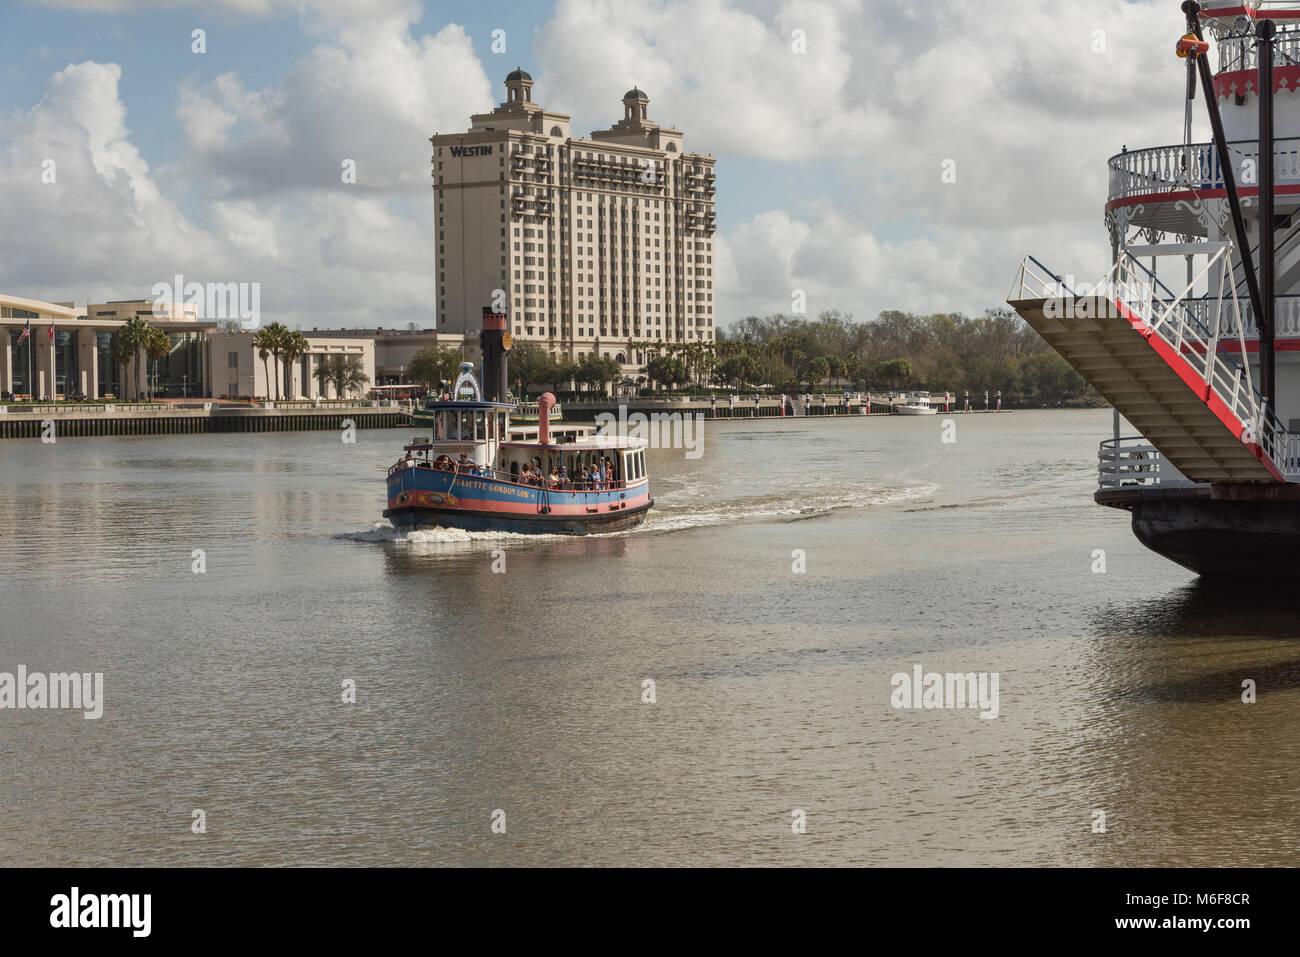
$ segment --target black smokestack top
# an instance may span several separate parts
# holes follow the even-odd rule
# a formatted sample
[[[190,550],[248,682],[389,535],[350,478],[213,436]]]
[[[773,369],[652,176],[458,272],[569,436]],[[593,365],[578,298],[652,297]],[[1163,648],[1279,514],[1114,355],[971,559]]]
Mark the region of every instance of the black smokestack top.
[[[510,346],[510,341],[507,329],[507,316],[502,313],[494,313],[490,307],[484,307],[480,340],[483,356],[483,381],[484,397],[487,401],[505,402],[508,390],[508,377],[507,356]]]

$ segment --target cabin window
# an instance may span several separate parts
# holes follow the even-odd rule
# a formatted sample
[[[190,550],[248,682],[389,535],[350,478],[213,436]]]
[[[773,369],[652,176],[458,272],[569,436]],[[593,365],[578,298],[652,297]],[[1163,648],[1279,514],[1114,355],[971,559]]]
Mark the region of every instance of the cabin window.
[[[485,414],[482,410],[474,413],[474,438],[478,441],[482,441],[487,437],[486,430]]]
[[[497,414],[498,422],[498,432],[500,436],[505,437],[507,433],[506,412],[500,412]]]
[[[440,441],[445,440],[447,431],[446,420],[447,412],[439,412],[435,419],[435,440]]]

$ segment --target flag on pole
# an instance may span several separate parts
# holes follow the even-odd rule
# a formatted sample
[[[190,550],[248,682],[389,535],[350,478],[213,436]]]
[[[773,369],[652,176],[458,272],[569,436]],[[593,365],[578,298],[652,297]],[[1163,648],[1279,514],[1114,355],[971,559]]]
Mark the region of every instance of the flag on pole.
[[[17,341],[18,343],[22,343],[30,334],[30,318],[29,318],[24,328]]]
[[[51,319],[51,324],[49,328],[49,337],[52,342],[54,339],[54,321],[55,320]]]

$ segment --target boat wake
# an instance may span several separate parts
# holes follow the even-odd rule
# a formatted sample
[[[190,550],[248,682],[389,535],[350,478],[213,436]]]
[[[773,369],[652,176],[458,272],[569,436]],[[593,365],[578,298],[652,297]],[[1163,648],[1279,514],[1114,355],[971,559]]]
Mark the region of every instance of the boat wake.
[[[560,535],[521,534],[502,531],[470,531],[453,528],[434,528],[410,530],[400,530],[386,522],[378,522],[369,530],[343,533],[332,536],[334,540],[343,541],[421,546],[460,545],[482,542],[521,542],[569,537]]]
[[[667,497],[655,507],[645,525],[626,534],[661,532],[726,524],[753,522],[791,522],[819,518],[839,511],[925,500],[936,493],[940,485],[924,483],[912,486],[803,493],[797,496],[778,494],[677,507]]]
[[[731,500],[674,505],[671,493],[655,505],[644,524],[628,530],[593,535],[588,537],[613,537],[670,532],[720,525],[771,522],[792,522],[819,518],[844,510],[926,500],[940,488],[937,484],[922,483],[913,486],[818,492],[782,493],[738,498]],[[379,522],[367,530],[335,534],[332,539],[340,541],[394,545],[423,550],[438,550],[442,547],[472,546],[477,543],[520,544],[558,539],[573,540],[573,535],[525,534],[497,531],[469,531],[452,528],[401,530],[386,522]]]

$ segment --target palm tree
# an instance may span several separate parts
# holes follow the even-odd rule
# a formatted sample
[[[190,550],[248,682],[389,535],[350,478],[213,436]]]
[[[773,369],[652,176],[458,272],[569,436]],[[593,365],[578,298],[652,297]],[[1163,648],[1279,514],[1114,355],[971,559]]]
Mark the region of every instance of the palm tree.
[[[267,335],[267,341],[266,346],[272,357],[276,374],[276,401],[280,399],[279,362],[279,356],[284,353],[286,344],[290,335],[289,329],[279,322],[271,322],[262,331]]]
[[[146,358],[154,363],[154,373],[153,388],[156,389],[158,363],[169,354],[171,347],[170,337],[163,329],[151,328],[143,344]]]
[[[292,371],[293,363],[310,352],[310,343],[299,330],[287,333],[281,350],[285,360],[285,395],[288,399],[292,391]]]
[[[258,355],[264,363],[264,370],[267,386],[267,392],[269,397],[271,379],[269,370],[266,364],[271,354],[271,338],[268,334],[269,327],[259,330],[254,336],[252,344],[258,351]]]
[[[153,330],[147,321],[142,316],[132,316],[119,330],[119,340],[125,355],[130,356],[134,362],[135,396],[137,400],[141,398],[140,377],[140,368],[143,358],[141,354]]]

